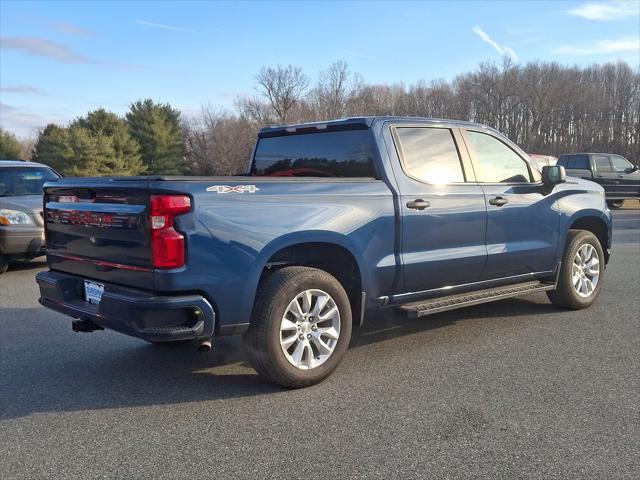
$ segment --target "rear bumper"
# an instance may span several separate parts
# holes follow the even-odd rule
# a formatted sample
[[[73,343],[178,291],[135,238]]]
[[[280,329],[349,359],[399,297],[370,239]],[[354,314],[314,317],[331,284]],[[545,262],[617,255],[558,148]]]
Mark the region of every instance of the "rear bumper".
[[[103,297],[98,305],[87,303],[84,297],[84,278],[53,271],[39,272],[36,277],[41,295],[39,302],[46,307],[82,320],[89,320],[103,327],[146,340],[155,342],[185,340],[211,337],[214,333],[215,321],[215,313],[211,305],[202,295],[191,295],[162,296],[105,283]]]

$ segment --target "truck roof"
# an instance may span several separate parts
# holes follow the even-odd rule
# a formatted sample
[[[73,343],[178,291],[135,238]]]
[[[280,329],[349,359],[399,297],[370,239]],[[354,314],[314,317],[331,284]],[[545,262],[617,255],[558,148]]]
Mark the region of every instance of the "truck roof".
[[[573,152],[571,153],[563,154],[560,156],[564,156],[583,155],[619,155],[614,153],[596,152]]]
[[[484,125],[467,121],[421,117],[401,116],[368,116],[364,117],[354,117],[322,121],[308,122],[303,123],[268,127],[262,128],[258,134],[258,138],[305,132],[305,131],[330,130],[342,130],[370,128],[375,120],[390,121],[414,121],[422,123],[440,124],[444,123],[462,126],[472,126],[486,128],[491,128]]]

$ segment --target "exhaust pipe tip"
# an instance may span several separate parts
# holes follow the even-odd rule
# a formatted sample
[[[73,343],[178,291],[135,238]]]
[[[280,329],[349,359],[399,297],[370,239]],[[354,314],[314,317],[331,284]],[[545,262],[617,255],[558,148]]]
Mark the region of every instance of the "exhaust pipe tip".
[[[198,351],[201,353],[206,353],[210,351],[212,347],[212,343],[211,339],[203,339],[205,340],[200,340],[198,347]]]

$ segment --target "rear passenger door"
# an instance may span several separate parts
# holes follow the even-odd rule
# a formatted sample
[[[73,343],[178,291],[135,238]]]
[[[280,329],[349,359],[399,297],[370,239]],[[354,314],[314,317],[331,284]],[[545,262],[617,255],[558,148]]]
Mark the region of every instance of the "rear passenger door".
[[[555,207],[556,195],[543,195],[540,173],[531,167],[525,159],[525,155],[504,138],[489,130],[468,128],[462,131],[474,166],[478,182],[484,192],[487,211],[486,245],[488,257],[483,279],[487,280],[516,277],[525,277],[532,274],[552,271],[555,267],[558,251],[559,212]]]
[[[475,182],[475,177],[457,129],[429,124],[398,124],[390,128],[398,160],[392,162],[398,184],[402,226],[401,231],[401,254],[406,292],[417,292],[474,282],[480,280],[486,259],[485,237],[486,211],[482,189]]]
[[[592,154],[591,156],[595,171],[593,179],[603,186],[607,197],[611,196],[615,196],[618,190],[617,186],[618,182],[617,176],[614,172],[611,164],[609,155],[603,154]]]

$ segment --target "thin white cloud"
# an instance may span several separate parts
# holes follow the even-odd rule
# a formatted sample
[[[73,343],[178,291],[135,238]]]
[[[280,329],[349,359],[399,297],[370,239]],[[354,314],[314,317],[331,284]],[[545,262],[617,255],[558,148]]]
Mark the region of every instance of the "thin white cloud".
[[[606,2],[587,2],[567,11],[568,14],[592,21],[616,21],[640,16],[640,2],[637,0],[614,0]]]
[[[0,92],[19,94],[31,94],[42,95],[45,93],[35,87],[28,85],[13,85],[11,86],[0,86]]]
[[[484,32],[480,26],[474,26],[471,30],[475,33],[485,42],[492,46],[497,52],[504,56],[508,56],[517,62],[518,57],[515,51],[508,47],[499,44],[495,41],[485,32]]]
[[[64,63],[77,64],[96,63],[96,61],[76,52],[70,48],[62,44],[52,41],[36,37],[2,37],[0,40],[0,48],[18,50],[32,56],[47,57]]]
[[[50,27],[54,30],[58,32],[75,36],[86,37],[96,36],[95,32],[70,22],[62,21],[56,21],[50,23]]]
[[[592,44],[579,46],[571,45],[565,45],[557,48],[552,52],[559,54],[582,56],[617,53],[635,51],[640,51],[640,37],[626,37],[612,40],[607,39],[598,41]]]
[[[0,37],[0,49],[13,50],[20,51],[30,56],[48,58],[62,63],[71,64],[92,64],[109,66],[127,69],[143,69],[147,67],[136,64],[130,64],[92,58],[87,57],[60,43],[36,37]]]
[[[140,20],[136,20],[135,23],[140,25],[154,28],[158,28],[168,30],[193,34],[202,35],[204,33],[197,31],[180,27],[163,24],[151,22]]]

